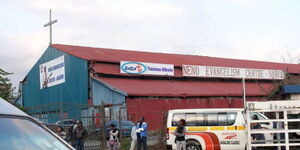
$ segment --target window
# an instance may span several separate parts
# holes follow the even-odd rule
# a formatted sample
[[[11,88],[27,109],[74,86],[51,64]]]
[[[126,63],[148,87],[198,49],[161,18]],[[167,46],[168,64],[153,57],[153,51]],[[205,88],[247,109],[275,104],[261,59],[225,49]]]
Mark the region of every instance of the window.
[[[69,148],[58,139],[55,137],[50,133],[38,125],[28,120],[19,118],[0,118],[0,122],[1,126],[0,131],[1,134],[0,139],[1,142],[0,147],[1,150],[18,150],[22,149],[39,150],[67,150],[71,149]]]
[[[191,113],[189,114],[190,113],[186,114],[186,126],[196,126],[196,113]]]
[[[177,126],[180,119],[185,119],[186,121],[186,126],[229,126],[234,124],[237,116],[237,112],[220,112],[218,113],[184,113],[174,114],[173,117],[172,122],[172,126]]]
[[[181,119],[187,119],[185,117],[185,113],[177,113],[179,114],[174,114],[173,117],[172,122],[172,126],[177,126],[178,125],[178,121]]]
[[[218,126],[227,126],[228,124],[228,117],[227,113],[218,113]]]
[[[203,113],[199,113],[197,114],[196,115],[196,125],[199,126],[205,126],[204,114]]]
[[[217,113],[208,113],[204,114],[207,115],[205,117],[207,126],[217,126],[218,124],[218,118]]]
[[[228,115],[228,125],[233,125],[235,123],[237,115],[237,112],[229,112]]]

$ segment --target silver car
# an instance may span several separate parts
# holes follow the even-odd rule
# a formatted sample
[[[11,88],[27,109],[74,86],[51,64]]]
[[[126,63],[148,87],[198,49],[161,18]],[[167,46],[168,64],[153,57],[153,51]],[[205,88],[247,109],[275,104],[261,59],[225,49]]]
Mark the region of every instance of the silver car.
[[[25,113],[9,103],[1,98],[0,99],[0,139],[1,143],[0,146],[0,150],[75,150],[70,145],[59,137],[54,133],[44,126],[39,123],[34,119]]]

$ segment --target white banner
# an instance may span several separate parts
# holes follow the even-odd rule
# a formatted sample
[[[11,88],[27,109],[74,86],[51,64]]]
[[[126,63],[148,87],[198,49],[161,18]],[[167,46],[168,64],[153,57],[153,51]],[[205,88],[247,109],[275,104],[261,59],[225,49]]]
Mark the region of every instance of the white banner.
[[[47,62],[40,65],[40,89],[41,89],[57,85],[65,82],[65,69],[64,56],[62,56]]]
[[[147,63],[141,62],[125,61],[121,61],[120,64],[120,71],[121,73],[132,74],[143,74],[160,75],[164,75],[173,76],[174,74],[174,65],[169,64],[165,64]]]
[[[300,100],[278,100],[274,101],[270,101],[256,102],[258,101],[252,102],[247,102],[247,109],[252,110],[274,110],[291,109],[300,109]]]
[[[208,66],[185,65],[182,65],[182,70],[183,76],[198,77],[208,77],[227,78],[237,78],[256,79],[284,79],[286,73],[282,70],[273,70],[259,69],[239,68],[224,67]]]

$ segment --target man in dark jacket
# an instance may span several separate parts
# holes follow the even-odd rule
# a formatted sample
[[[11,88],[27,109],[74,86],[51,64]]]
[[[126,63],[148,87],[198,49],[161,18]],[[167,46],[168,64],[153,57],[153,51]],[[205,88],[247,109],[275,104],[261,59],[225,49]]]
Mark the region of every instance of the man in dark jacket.
[[[75,127],[74,134],[74,142],[76,143],[74,143],[76,150],[84,150],[84,142],[87,138],[88,134],[87,130],[83,127],[83,125],[81,121],[79,121],[76,128]]]

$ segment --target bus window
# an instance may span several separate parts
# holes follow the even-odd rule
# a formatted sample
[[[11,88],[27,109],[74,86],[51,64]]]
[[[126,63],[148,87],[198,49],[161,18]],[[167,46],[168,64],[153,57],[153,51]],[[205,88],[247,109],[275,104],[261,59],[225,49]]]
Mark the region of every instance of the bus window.
[[[227,126],[228,124],[228,117],[227,113],[218,113],[218,126]]]
[[[179,114],[174,114],[173,117],[172,122],[172,126],[178,126],[178,121],[181,119],[187,119],[185,117],[185,113],[177,113]]]
[[[196,125],[199,126],[205,126],[204,119],[204,114],[203,113],[200,113],[196,114]]]
[[[206,113],[205,116],[206,114],[205,118],[207,119],[205,119],[207,123],[208,126],[217,126],[218,124],[218,118],[217,113]]]
[[[194,113],[187,113],[186,116],[186,126],[196,126],[196,114]]]
[[[236,120],[237,114],[236,112],[229,112],[228,115],[228,125],[233,125],[234,124]]]

